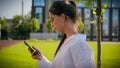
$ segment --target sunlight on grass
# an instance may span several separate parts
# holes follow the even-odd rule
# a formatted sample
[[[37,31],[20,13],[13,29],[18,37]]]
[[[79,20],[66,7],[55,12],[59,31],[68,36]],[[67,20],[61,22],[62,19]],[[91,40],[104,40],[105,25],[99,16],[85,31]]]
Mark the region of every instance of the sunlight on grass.
[[[102,66],[102,68],[120,68],[120,64],[119,66],[120,60],[120,44],[101,44],[102,46],[101,47],[102,51],[101,49],[102,53],[101,51],[101,56],[102,62],[101,60]],[[97,44],[93,42],[88,42],[89,45],[93,48],[95,56],[95,61],[97,64]]]
[[[29,53],[27,48],[24,44],[23,42],[12,46],[11,47],[0,50],[0,68],[37,68],[36,63],[37,61],[32,59],[30,53]],[[120,44],[102,44],[102,68],[120,68],[119,62],[120,64]],[[32,46],[32,45],[39,49],[42,53],[44,55],[50,60],[52,60],[52,58],[54,55],[55,49],[56,51],[57,46],[59,43],[59,41],[49,40],[41,40],[33,39],[31,40],[27,40],[28,43]],[[97,53],[97,46],[96,46],[97,44],[93,42],[88,42],[88,43],[92,48],[94,50],[95,58],[95,63],[97,58],[97,55],[96,57]]]

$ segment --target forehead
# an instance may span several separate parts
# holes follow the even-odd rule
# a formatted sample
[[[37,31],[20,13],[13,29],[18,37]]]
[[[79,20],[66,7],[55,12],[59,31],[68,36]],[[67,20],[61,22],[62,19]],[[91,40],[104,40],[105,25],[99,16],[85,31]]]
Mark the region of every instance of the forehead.
[[[49,12],[49,17],[51,18],[60,17],[57,15],[55,15]]]
[[[53,14],[49,12],[49,16],[50,18],[55,16]]]

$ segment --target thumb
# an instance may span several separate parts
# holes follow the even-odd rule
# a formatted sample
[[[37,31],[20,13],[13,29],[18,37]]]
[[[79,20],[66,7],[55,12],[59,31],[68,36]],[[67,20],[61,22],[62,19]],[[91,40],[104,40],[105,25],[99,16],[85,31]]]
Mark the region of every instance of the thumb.
[[[32,47],[35,51],[33,55],[40,54],[42,53],[38,50],[38,49],[33,46]]]

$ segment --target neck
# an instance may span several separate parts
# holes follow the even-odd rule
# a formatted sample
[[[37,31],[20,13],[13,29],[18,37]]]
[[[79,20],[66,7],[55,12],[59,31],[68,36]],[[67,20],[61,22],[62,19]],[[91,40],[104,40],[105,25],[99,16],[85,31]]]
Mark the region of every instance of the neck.
[[[65,28],[64,32],[66,35],[67,36],[66,39],[75,34],[78,34],[77,29],[73,26],[75,25],[70,22],[67,22],[67,24]],[[68,23],[69,23],[69,24],[68,25]]]
[[[68,38],[73,35],[76,34],[78,34],[78,32],[73,31],[72,33],[72,31],[68,33],[65,33],[67,37]]]

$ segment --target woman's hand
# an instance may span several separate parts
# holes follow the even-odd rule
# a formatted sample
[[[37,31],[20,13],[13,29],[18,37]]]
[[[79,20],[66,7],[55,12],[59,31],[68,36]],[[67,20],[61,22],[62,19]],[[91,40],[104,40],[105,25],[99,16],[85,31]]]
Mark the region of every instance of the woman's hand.
[[[36,48],[34,46],[32,46],[33,49],[30,48],[27,49],[30,51],[31,54],[33,59],[40,60],[42,59],[42,55],[41,52]],[[34,49],[34,50],[33,49]]]

